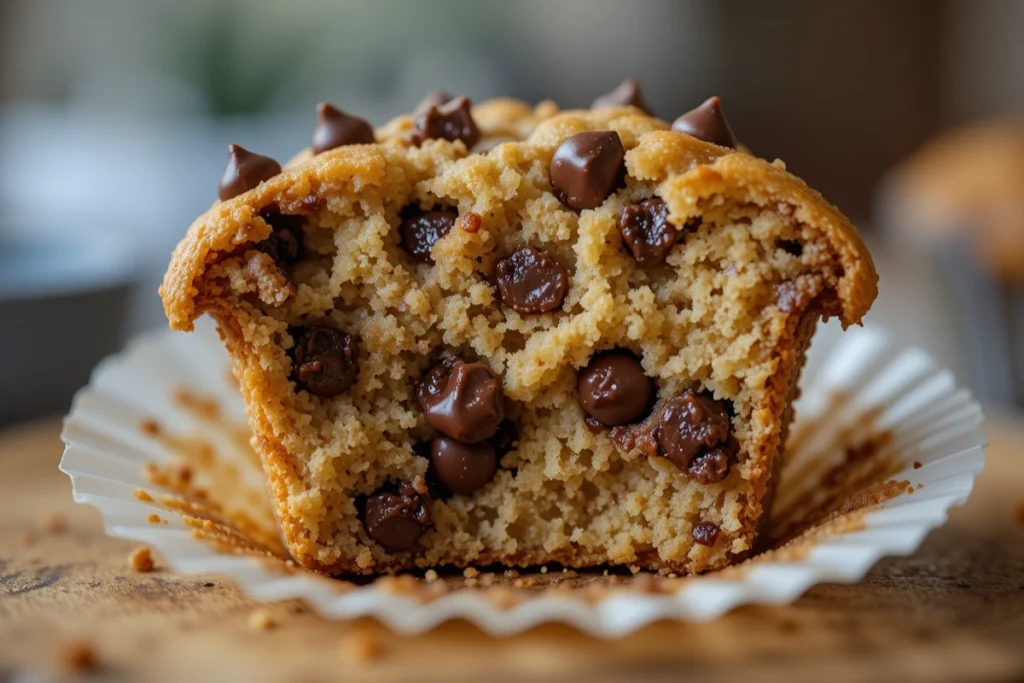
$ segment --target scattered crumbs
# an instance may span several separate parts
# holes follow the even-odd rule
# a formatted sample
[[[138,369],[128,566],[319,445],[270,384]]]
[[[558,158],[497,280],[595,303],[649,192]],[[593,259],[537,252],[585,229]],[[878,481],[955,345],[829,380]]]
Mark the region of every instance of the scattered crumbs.
[[[678,574],[674,572],[670,572],[672,573],[667,574],[667,578],[672,579],[676,579],[678,578]]]
[[[545,574],[548,572],[548,568],[545,564],[545,566],[541,566],[540,571],[541,574]]]
[[[159,515],[155,513],[151,513],[148,517],[148,521],[152,524],[164,524],[167,522],[162,519]]]
[[[1024,525],[1024,501],[1018,501],[1014,506],[1014,517],[1015,521],[1019,524]]]
[[[64,515],[56,513],[51,513],[44,518],[43,525],[44,530],[50,534],[60,534],[65,532],[69,526],[66,518]]]
[[[922,483],[918,483],[915,490],[919,490],[923,488],[924,488],[924,484]]]
[[[513,586],[516,588],[524,588],[528,587],[528,583],[525,579],[521,578],[516,578],[513,582]]]
[[[276,623],[267,609],[257,609],[249,614],[248,623],[250,631],[256,632],[267,631],[275,627]]]
[[[465,580],[464,585],[469,588],[475,588],[479,584],[479,580],[476,578],[469,578]]]
[[[142,489],[137,489],[134,493],[135,498],[140,501],[149,503],[153,502],[153,498],[146,490]]]
[[[508,569],[504,571],[504,577],[509,578],[519,578],[519,572],[514,569]]]
[[[19,533],[17,539],[18,545],[25,548],[33,546],[36,542],[37,538],[32,532],[24,531]]]
[[[426,571],[424,576],[425,580],[429,583],[431,583],[438,580],[438,574],[434,569],[430,569]]]
[[[607,569],[606,568],[603,572],[602,576],[606,577],[609,576],[609,570]]]
[[[58,658],[58,663],[61,670],[70,673],[86,673],[95,671],[98,667],[98,658],[93,645],[87,640],[70,640],[61,643]]]
[[[485,573],[481,575],[480,580],[481,585],[488,587],[495,585],[496,575],[493,573]]]
[[[913,464],[913,468],[915,469],[919,469],[922,467],[922,463],[919,461],[914,461]]]
[[[161,426],[155,419],[147,418],[141,421],[139,426],[142,432],[150,436],[159,436],[161,433]]]
[[[472,567],[469,567],[464,570],[463,574],[467,579],[471,579],[476,578],[479,574],[478,570]]]
[[[636,565],[629,565],[628,569],[632,573],[630,574],[636,575],[641,571],[640,567]]]
[[[383,647],[379,635],[374,631],[367,628],[357,628],[342,642],[342,655],[345,660],[354,663],[367,663],[380,658],[383,653]]]
[[[145,546],[140,546],[131,553],[129,557],[129,564],[133,571],[143,573],[154,571],[155,564],[149,547]]]

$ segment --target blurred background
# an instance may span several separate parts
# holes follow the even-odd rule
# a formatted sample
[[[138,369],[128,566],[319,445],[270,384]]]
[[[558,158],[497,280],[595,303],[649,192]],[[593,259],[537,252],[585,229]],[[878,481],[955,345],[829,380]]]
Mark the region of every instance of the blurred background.
[[[717,93],[739,138],[761,157],[779,158],[861,225],[881,270],[881,296],[871,317],[903,340],[925,345],[992,403],[1011,409],[1024,405],[1024,299],[1017,264],[1024,263],[1024,130],[1024,3],[1015,0],[718,2],[667,0],[522,0],[518,2],[341,0],[179,0],[170,3],[129,0],[3,0],[0,4],[0,400],[0,425],[64,409],[97,360],[137,332],[165,325],[156,290],[172,249],[190,222],[213,202],[229,143],[235,142],[283,161],[309,142],[317,102],[327,100],[379,124],[412,107],[430,89],[441,88],[480,100],[500,94],[580,108],[630,75],[639,79],[656,114],[669,121]],[[969,123],[994,121],[925,146],[944,132]],[[974,178],[996,178],[963,198],[960,190]],[[986,145],[969,142],[984,133]]]

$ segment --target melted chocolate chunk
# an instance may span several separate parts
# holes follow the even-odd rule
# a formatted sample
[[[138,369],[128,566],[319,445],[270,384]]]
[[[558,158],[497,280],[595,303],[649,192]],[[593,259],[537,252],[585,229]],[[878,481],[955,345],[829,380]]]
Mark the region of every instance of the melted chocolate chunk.
[[[431,262],[431,249],[436,242],[447,234],[455,224],[458,217],[457,212],[449,210],[438,210],[421,213],[405,218],[398,228],[400,243],[403,249],[415,259],[421,262]]]
[[[313,154],[319,154],[325,151],[346,145],[359,144],[371,144],[375,142],[373,127],[365,119],[351,116],[327,103],[319,103],[318,108],[318,118],[311,145]]]
[[[400,482],[397,491],[380,491],[371,496],[366,502],[364,517],[364,526],[369,536],[386,549],[396,552],[404,551],[411,548],[431,524],[431,517],[429,509],[430,501],[426,496],[416,490],[408,482]]]
[[[498,457],[492,445],[486,441],[475,444],[466,444],[445,436],[437,435],[431,442],[431,462],[439,480],[446,488],[456,494],[469,495],[483,487],[492,480],[498,468]]]
[[[460,97],[441,105],[432,105],[423,110],[416,116],[413,140],[416,144],[420,144],[427,139],[444,139],[450,141],[461,140],[467,148],[472,148],[479,138],[480,133],[472,117],[470,100],[466,97]]]
[[[416,392],[417,398],[425,414],[428,424],[449,437],[470,444],[478,443],[494,435],[505,416],[504,395],[501,382],[488,367],[480,363],[469,363],[457,358],[449,358],[431,369],[417,387]]]
[[[704,394],[698,394],[691,390],[687,390],[681,395],[668,400],[662,409],[657,426],[657,440],[663,454],[682,470],[688,470],[693,460],[703,448],[711,448],[725,442],[730,435],[730,418],[724,404]]]
[[[545,251],[529,246],[524,246],[497,262],[496,279],[501,299],[504,304],[521,313],[539,313],[552,311],[561,307],[568,288],[568,276],[560,264]]]
[[[250,152],[239,145],[231,144],[229,148],[228,162],[218,188],[218,196],[221,201],[225,201],[256,187],[261,183],[279,174],[282,170],[280,164],[271,158]]]
[[[282,268],[293,265],[301,259],[303,254],[302,243],[302,226],[306,220],[301,216],[280,214],[262,213],[261,217],[271,226],[272,232],[268,238],[256,244],[255,248],[267,254]]]
[[[719,532],[719,527],[713,523],[703,522],[694,526],[692,530],[692,538],[697,543],[706,546],[713,546],[717,539]]]
[[[738,451],[738,443],[734,437],[730,436],[724,443],[706,450],[695,457],[691,462],[688,469],[689,474],[697,481],[702,484],[707,485],[721,481],[728,475],[731,464]]]
[[[328,327],[312,327],[304,330],[298,338],[294,350],[295,379],[300,388],[318,396],[331,397],[342,393],[354,383],[358,372],[357,362],[358,350],[356,341],[353,336]]]
[[[619,106],[635,106],[650,115],[651,110],[648,104],[644,100],[641,89],[636,80],[630,78],[623,81],[613,90],[595,99],[590,108],[597,108]]]
[[[625,207],[620,215],[618,227],[625,245],[638,264],[643,267],[655,266],[664,263],[679,235],[679,231],[668,219],[669,212],[667,204],[660,198],[655,197]]]
[[[585,413],[602,424],[610,426],[624,425],[638,420],[648,410],[654,390],[652,379],[646,375],[638,359],[627,351],[615,350],[595,355],[587,366],[580,371],[578,379],[578,401]]]
[[[672,130],[690,135],[704,141],[721,146],[733,148],[737,147],[737,141],[725,118],[722,110],[720,98],[716,96],[708,99],[698,107],[679,117],[672,125]]]
[[[611,131],[582,132],[565,140],[556,150],[549,167],[550,181],[559,200],[574,210],[592,209],[602,204],[623,182],[625,175],[624,150],[618,133]]]

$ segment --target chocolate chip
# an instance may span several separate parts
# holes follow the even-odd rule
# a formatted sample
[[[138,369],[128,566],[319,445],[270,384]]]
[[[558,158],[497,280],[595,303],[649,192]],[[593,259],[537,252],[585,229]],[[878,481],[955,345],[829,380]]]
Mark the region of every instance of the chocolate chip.
[[[440,210],[420,213],[407,218],[400,224],[398,231],[401,247],[415,259],[421,262],[431,262],[431,249],[436,242],[447,234],[453,227],[458,217],[457,212],[449,210]]]
[[[302,226],[305,220],[302,216],[279,214],[264,213],[260,215],[267,223],[271,225],[272,231],[269,237],[255,245],[257,249],[267,254],[281,267],[292,266],[302,258]]]
[[[565,205],[577,210],[596,208],[622,184],[625,174],[624,151],[618,133],[611,131],[593,131],[576,134],[564,141],[555,152],[549,167],[550,181],[559,200]]]
[[[560,308],[568,288],[568,276],[560,264],[545,251],[529,246],[524,246],[498,261],[496,267],[496,279],[501,299],[504,304],[521,313],[535,313],[548,312]]]
[[[430,425],[447,436],[466,443],[478,443],[494,435],[505,416],[504,395],[501,382],[488,367],[480,363],[469,363],[457,358],[449,358],[432,368],[417,387],[416,396]]]
[[[730,436],[723,444],[710,448],[696,456],[691,462],[688,469],[690,475],[701,484],[707,485],[721,481],[727,476],[732,462],[738,451],[738,443],[734,437]]]
[[[414,109],[415,113],[423,112],[433,107],[440,107],[455,98],[448,92],[440,90],[432,90],[427,93]]]
[[[365,119],[351,116],[327,103],[320,103],[317,110],[318,118],[311,145],[313,154],[319,154],[325,151],[346,145],[359,144],[371,144],[375,142],[373,127]]]
[[[723,114],[720,98],[716,96],[708,99],[698,107],[679,117],[672,125],[672,130],[690,135],[707,142],[726,147],[736,148],[737,142]]]
[[[430,500],[406,482],[400,482],[397,491],[378,491],[367,500],[364,515],[364,526],[369,536],[386,549],[397,552],[407,550],[413,546],[431,524],[431,517],[429,509]]]
[[[472,148],[479,138],[480,133],[472,117],[470,100],[466,97],[460,97],[441,105],[432,105],[421,111],[416,117],[413,140],[416,144],[420,144],[427,139],[444,139],[450,141],[461,140],[467,148]]]
[[[692,538],[697,543],[706,546],[713,546],[717,539],[719,532],[719,527],[713,523],[703,522],[695,525],[692,530]]]
[[[639,84],[634,79],[630,78],[623,81],[613,90],[595,99],[591,105],[592,108],[631,106],[637,107],[647,114],[651,113],[650,107],[644,100]]]
[[[664,263],[679,235],[678,228],[668,220],[669,210],[667,205],[662,199],[655,197],[625,207],[620,214],[618,226],[623,242],[638,264],[644,267],[655,266]]]
[[[698,394],[691,390],[687,390],[680,395],[668,400],[662,409],[657,428],[657,441],[664,455],[685,472],[702,448],[711,448],[725,441],[730,435],[730,417],[723,403],[703,394]]]
[[[456,494],[469,495],[480,489],[493,479],[498,467],[498,459],[493,447],[487,441],[470,445],[444,436],[438,435],[433,438],[431,449],[431,461],[441,483],[448,489]]]
[[[313,394],[325,397],[330,397],[340,394],[354,383],[358,370],[356,362],[358,353],[357,343],[353,336],[328,327],[312,327],[303,331],[297,341],[294,351],[296,381],[300,387]]]
[[[647,411],[653,392],[653,381],[645,373],[639,360],[627,351],[614,350],[597,354],[592,357],[588,365],[580,371],[578,379],[578,400],[581,407],[587,414],[606,426],[617,426],[636,421]]]
[[[231,144],[229,148],[228,162],[218,189],[218,196],[221,201],[225,201],[256,187],[263,182],[282,172],[280,164],[271,158],[250,152],[239,145]]]

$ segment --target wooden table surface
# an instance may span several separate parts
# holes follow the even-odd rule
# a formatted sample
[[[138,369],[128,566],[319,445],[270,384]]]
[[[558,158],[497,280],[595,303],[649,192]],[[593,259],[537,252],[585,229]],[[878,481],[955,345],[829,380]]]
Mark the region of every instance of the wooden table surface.
[[[560,626],[541,627],[511,639],[492,639],[464,622],[450,623],[422,637],[397,637],[369,619],[353,623],[329,622],[292,603],[258,607],[220,577],[183,577],[161,569],[144,575],[130,570],[127,559],[135,544],[105,537],[97,511],[72,503],[69,480],[56,469],[62,449],[56,419],[15,428],[0,434],[0,682],[6,671],[61,676],[61,653],[74,641],[89,642],[96,654],[100,679],[133,681],[396,680],[434,681],[571,680],[702,680],[999,681],[1024,680],[1024,519],[1024,426],[1005,419],[986,424],[988,465],[967,505],[954,511],[948,524],[933,533],[913,557],[884,560],[859,585],[821,585],[789,607],[741,608],[710,625],[660,623],[619,641],[599,641]],[[268,631],[252,628],[253,613],[264,608],[276,625]],[[375,658],[358,656],[372,646],[380,651]]]

